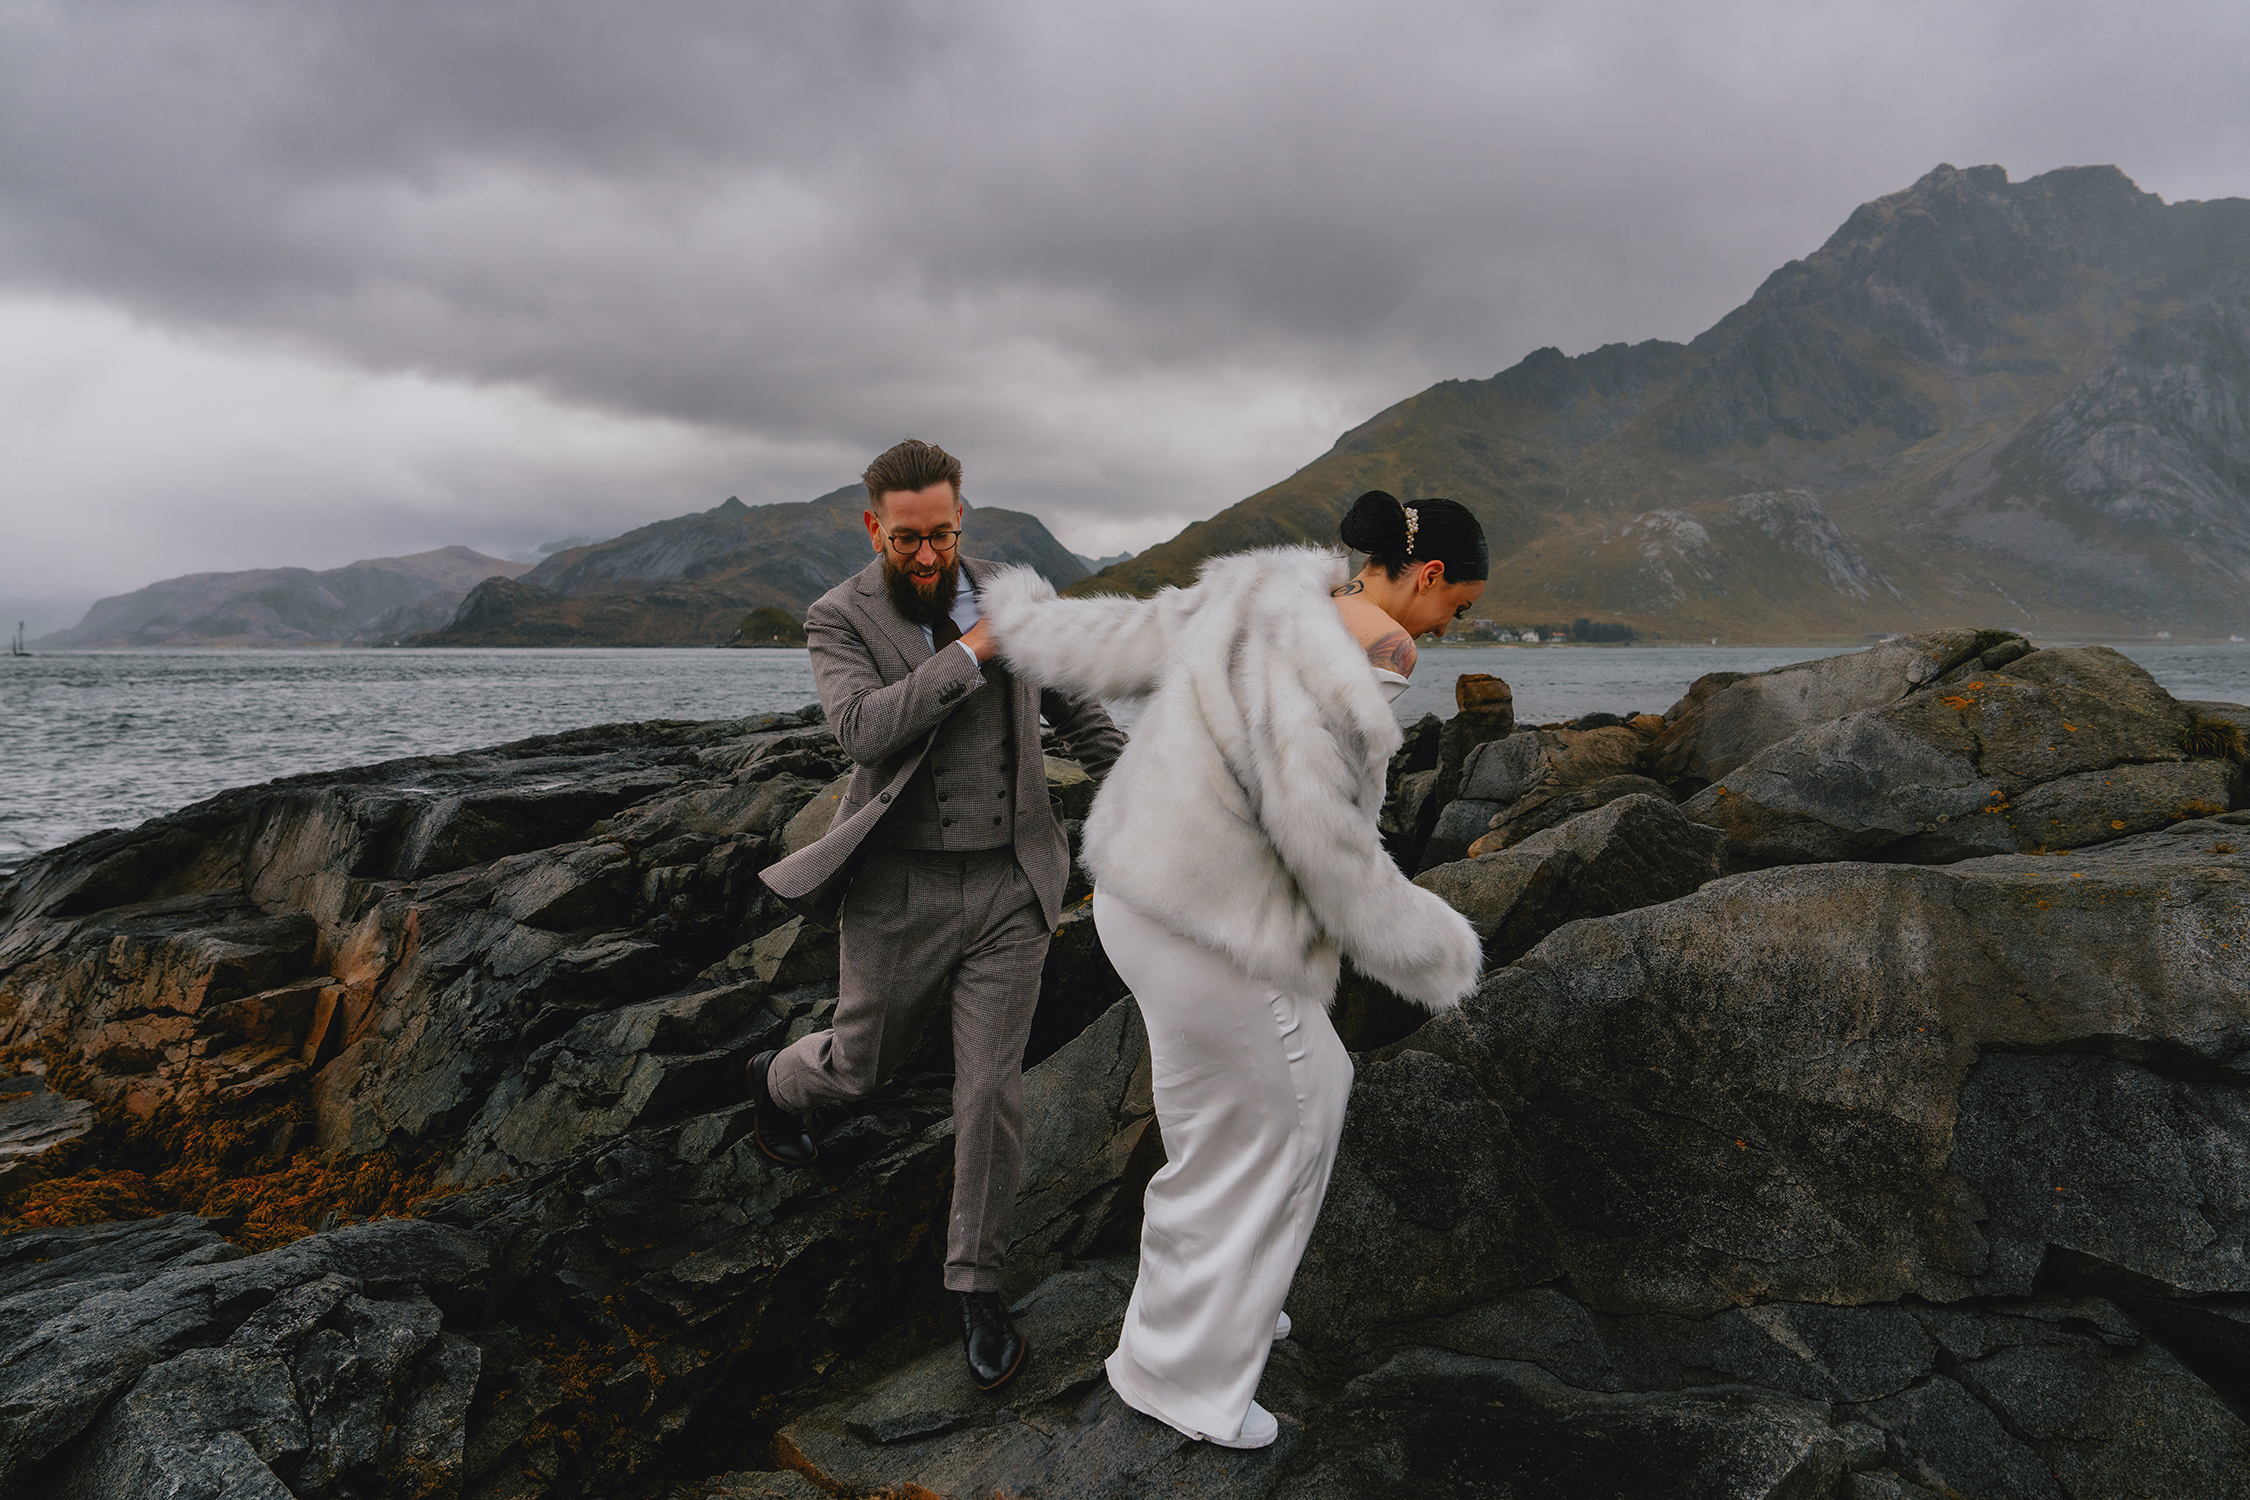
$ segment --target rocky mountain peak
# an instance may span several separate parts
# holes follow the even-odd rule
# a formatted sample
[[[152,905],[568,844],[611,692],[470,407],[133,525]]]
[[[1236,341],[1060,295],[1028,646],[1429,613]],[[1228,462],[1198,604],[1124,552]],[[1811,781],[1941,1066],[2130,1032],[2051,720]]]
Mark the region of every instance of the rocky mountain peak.
[[[1856,209],[1818,249],[1775,270],[1746,302],[1688,343],[1617,343],[1575,356],[1544,347],[1485,381],[1447,381],[1390,406],[1297,474],[1103,575],[1100,587],[1143,589],[1188,581],[1212,553],[1295,539],[1329,542],[1350,498],[1368,488],[1454,497],[1476,510],[1494,544],[1495,573],[1485,612],[1524,619],[1613,612],[1650,638],[1839,639],[1953,623],[1999,607],[2020,628],[2127,635],[2166,629],[2224,636],[2250,627],[2250,200],[2166,203],[2110,164],[2064,168],[2014,182],[2000,165],[1946,165]],[[1646,515],[1712,544],[1655,562],[1620,527]],[[1824,519],[1785,527],[1797,541],[1743,521],[1744,502],[1780,493]]]

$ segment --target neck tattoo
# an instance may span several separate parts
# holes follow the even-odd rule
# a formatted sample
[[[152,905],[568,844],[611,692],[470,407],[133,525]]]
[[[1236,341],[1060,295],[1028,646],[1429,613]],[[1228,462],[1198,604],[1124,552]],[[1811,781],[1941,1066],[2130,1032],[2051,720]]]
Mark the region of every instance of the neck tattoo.
[[[1341,597],[1359,594],[1365,592],[1365,586],[1362,580],[1355,579],[1345,585],[1331,591],[1332,597]]]

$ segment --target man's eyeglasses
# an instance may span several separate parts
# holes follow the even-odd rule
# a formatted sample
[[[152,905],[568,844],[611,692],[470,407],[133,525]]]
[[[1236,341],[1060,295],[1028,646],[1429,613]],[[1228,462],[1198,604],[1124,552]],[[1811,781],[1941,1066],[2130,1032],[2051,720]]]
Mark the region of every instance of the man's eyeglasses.
[[[909,532],[891,532],[887,539],[892,551],[902,557],[913,557],[926,542],[941,556],[953,551],[957,545],[961,534],[959,530],[942,528],[925,536]]]

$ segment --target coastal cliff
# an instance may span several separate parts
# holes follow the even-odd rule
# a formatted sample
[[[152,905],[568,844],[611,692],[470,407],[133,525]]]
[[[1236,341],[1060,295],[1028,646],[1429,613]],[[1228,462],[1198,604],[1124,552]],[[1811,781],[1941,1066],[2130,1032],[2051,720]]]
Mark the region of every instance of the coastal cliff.
[[[1139,1018],[1076,903],[1056,934],[1027,1060],[1027,1162],[1009,1287],[1033,1353],[1003,1402],[970,1390],[937,1290],[951,1154],[948,1038],[937,1033],[881,1094],[814,1118],[824,1151],[810,1171],[770,1164],[748,1142],[743,1059],[822,1025],[835,998],[835,937],[776,908],[755,872],[824,829],[847,764],[818,715],[613,726],[252,787],[39,856],[0,888],[0,1487],[12,1494],[635,1496],[991,1495],[1820,1497],[2242,1495],[2249,1472],[2250,832],[2241,707],[2177,702],[2123,657],[1963,629],[1749,677],[1707,678],[1670,710],[1518,727],[1503,684],[1464,678],[1457,716],[1415,725],[1394,762],[1383,827],[1394,857],[1476,922],[1491,966],[1469,1003],[1431,1020],[1351,978],[1336,1010],[1359,1069],[1337,1172],[1260,1394],[1283,1436],[1255,1454],[1195,1445],[1119,1406],[1100,1376],[1132,1282],[1140,1190],[1163,1160]],[[1074,834],[1094,789],[1076,766],[1047,767]]]

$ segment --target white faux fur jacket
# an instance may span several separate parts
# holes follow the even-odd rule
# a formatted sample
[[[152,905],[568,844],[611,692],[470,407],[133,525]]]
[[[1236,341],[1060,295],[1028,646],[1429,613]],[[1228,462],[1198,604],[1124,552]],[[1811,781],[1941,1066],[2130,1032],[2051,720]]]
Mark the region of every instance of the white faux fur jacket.
[[[1165,589],[1151,598],[1057,599],[1051,586],[1027,567],[1004,568],[985,580],[977,600],[1011,669],[1047,686],[1090,697],[1148,699],[1086,822],[1083,859],[1102,889],[1127,906],[1291,994],[1330,996],[1345,953],[1361,971],[1433,1010],[1455,1006],[1477,983],[1481,944],[1466,918],[1400,874],[1376,833],[1388,762],[1402,736],[1364,652],[1338,616],[1329,591],[1346,580],[1344,560],[1323,549],[1299,545],[1213,558],[1190,589]]]

